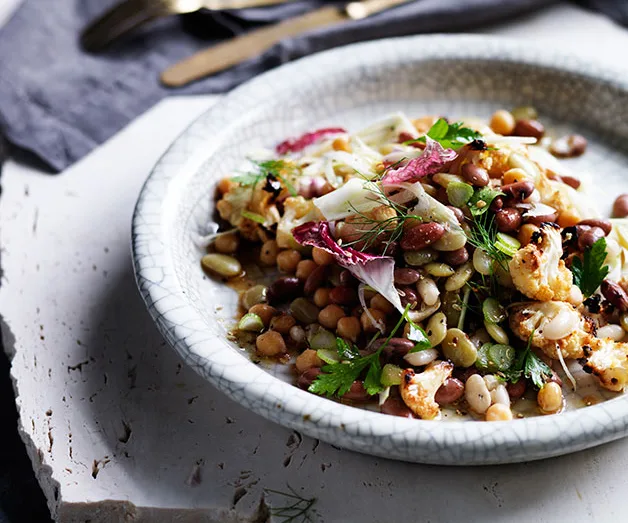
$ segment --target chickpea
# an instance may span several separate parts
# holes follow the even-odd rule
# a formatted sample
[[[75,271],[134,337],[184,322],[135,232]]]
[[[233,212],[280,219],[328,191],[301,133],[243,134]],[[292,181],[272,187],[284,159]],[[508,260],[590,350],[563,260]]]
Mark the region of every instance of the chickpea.
[[[486,421],[508,421],[513,419],[512,411],[509,407],[500,403],[496,403],[491,406],[487,409],[485,416]]]
[[[298,265],[301,260],[301,254],[296,250],[292,249],[288,249],[280,252],[277,256],[277,265],[280,271],[286,273],[291,273],[295,272]]]
[[[324,250],[314,246],[312,253],[312,258],[317,264],[322,266],[326,265],[330,265],[334,260],[333,255]]]
[[[234,232],[229,234],[223,234],[216,237],[214,244],[217,252],[225,254],[232,254],[236,252],[238,248],[239,244],[239,238]]]
[[[272,318],[278,313],[276,309],[270,305],[264,304],[254,304],[247,312],[257,314],[261,318],[264,325],[267,328],[270,323]]]
[[[623,218],[628,217],[628,194],[623,194],[618,196],[613,205],[613,211],[612,216],[615,218]]]
[[[288,314],[281,314],[281,315],[273,317],[270,323],[270,329],[282,334],[289,334],[290,330],[296,323],[295,318]]]
[[[335,139],[332,143],[332,147],[334,150],[339,151],[352,152],[350,145],[346,139],[340,137]]]
[[[489,124],[492,130],[496,133],[503,135],[511,135],[515,127],[515,120],[512,114],[505,110],[497,110],[492,116]]]
[[[235,182],[228,178],[224,178],[219,181],[217,186],[218,192],[222,195],[223,195],[228,192],[235,186]]]
[[[316,269],[317,265],[313,260],[306,259],[298,262],[296,269],[296,276],[301,280],[306,280],[312,272]]]
[[[276,331],[268,331],[256,337],[256,350],[259,355],[264,356],[276,356],[286,352],[286,348],[285,341],[280,333]]]
[[[520,229],[517,238],[523,247],[530,243],[532,236],[535,232],[539,231],[539,229],[536,225],[532,224],[523,224]]]
[[[503,176],[503,185],[507,185],[524,181],[528,181],[532,179],[527,172],[520,168],[512,168],[505,172]]]
[[[321,310],[318,316],[318,320],[320,324],[327,328],[332,329],[336,329],[339,319],[345,316],[344,310],[339,306],[334,304],[330,304]]]
[[[260,260],[261,264],[268,266],[272,266],[276,264],[279,250],[278,243],[274,240],[267,240],[262,246],[260,254]]]
[[[337,333],[340,337],[345,338],[355,343],[360,335],[361,329],[360,321],[357,317],[351,316],[347,316],[339,319],[337,325]]]
[[[379,330],[377,326],[372,323],[366,312],[362,312],[360,318],[360,322],[365,333],[373,333]],[[385,325],[386,318],[386,314],[378,309],[370,308],[368,309],[374,319],[375,319],[376,323]]]
[[[315,291],[313,298],[314,303],[318,308],[323,308],[330,304],[329,295],[330,290],[327,288],[320,288]]]
[[[393,305],[385,298],[380,294],[376,294],[370,301],[370,307],[374,309],[378,309],[379,310],[386,314],[392,314],[395,309]]]
[[[317,351],[311,349],[307,349],[297,357],[295,363],[296,370],[300,373],[304,372],[310,368],[315,367],[320,367],[323,365],[323,361],[317,356]]]
[[[579,216],[575,213],[571,211],[565,210],[559,214],[557,221],[558,225],[563,228],[574,226],[581,221]]]
[[[562,409],[563,403],[563,398],[561,386],[554,382],[548,382],[542,386],[537,395],[537,402],[540,408],[543,413],[555,413]]]

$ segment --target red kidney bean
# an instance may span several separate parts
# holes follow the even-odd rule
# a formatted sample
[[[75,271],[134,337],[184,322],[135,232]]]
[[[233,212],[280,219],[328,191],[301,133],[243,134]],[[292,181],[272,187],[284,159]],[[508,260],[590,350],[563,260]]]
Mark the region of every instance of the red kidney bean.
[[[575,189],[579,188],[581,184],[580,180],[574,177],[570,176],[562,176],[558,179],[564,183]]]
[[[338,305],[350,305],[357,301],[357,294],[356,290],[350,287],[342,286],[332,288],[329,292],[329,299],[331,303]]]
[[[327,275],[327,266],[321,265],[323,266],[317,266],[310,274],[307,278],[304,285],[304,291],[305,295],[311,295],[318,289],[323,286]]]
[[[609,220],[599,219],[586,219],[579,222],[576,227],[581,226],[597,227],[603,230],[605,235],[608,236],[612,230],[612,224]]]
[[[558,385],[562,387],[563,386],[563,382],[562,380],[554,370],[552,368],[552,376],[549,381],[552,382],[557,383]]]
[[[298,278],[289,276],[279,278],[268,287],[267,294],[267,302],[272,305],[284,303],[292,300],[300,295],[301,295],[303,288],[302,283]]]
[[[401,242],[401,248],[404,250],[412,250],[414,251],[422,249],[432,244],[442,238],[446,232],[444,227],[440,224],[436,222],[419,224],[404,232]]]
[[[401,363],[403,362],[403,358],[409,351],[413,349],[415,344],[410,340],[403,338],[392,338],[383,350],[383,358],[387,361]],[[384,342],[386,340],[377,340],[372,346],[373,350],[377,350]]]
[[[415,417],[412,411],[405,405],[401,399],[389,397],[380,407],[382,413],[390,415],[408,418],[413,418]]]
[[[483,187],[488,185],[490,180],[488,172],[483,168],[471,163],[467,163],[462,166],[461,170],[461,174],[464,179],[471,184],[476,186]]]
[[[470,376],[474,374],[478,374],[478,370],[474,367],[470,367],[466,368],[455,368],[453,372],[455,378],[459,379],[461,382],[465,383]]]
[[[591,227],[590,229],[585,231],[578,236],[578,246],[580,250],[584,250],[589,247],[590,247],[597,241],[605,236],[604,230],[599,227]]]
[[[449,202],[446,190],[444,187],[438,187],[437,192],[436,190],[435,198],[440,202],[446,205],[450,204],[449,203]]]
[[[621,218],[628,217],[628,194],[623,194],[618,196],[615,201],[613,207],[613,217],[617,218]]]
[[[456,218],[457,219],[458,223],[462,225],[465,221],[465,216],[462,210],[459,208],[449,205],[446,206],[452,211]]]
[[[454,402],[461,398],[464,393],[464,384],[459,379],[453,378],[448,378],[438,389],[435,395],[435,401],[440,404],[449,404]]]
[[[351,386],[348,392],[343,395],[342,398],[348,400],[355,402],[365,402],[370,400],[371,398],[368,394],[361,380],[355,380]]]
[[[516,231],[521,225],[523,220],[520,212],[514,208],[504,208],[495,213],[495,222],[499,232],[506,233]]]
[[[555,223],[557,216],[556,212],[551,214],[539,216],[528,216],[524,218],[524,223],[528,223],[533,224],[539,226],[544,223]]]
[[[534,137],[538,140],[544,136],[545,130],[544,126],[536,120],[517,120],[513,133],[513,135],[518,136]]]
[[[628,310],[628,295],[620,285],[615,282],[608,280],[604,280],[601,285],[601,291],[604,297],[613,305],[621,311],[625,311]]]
[[[463,264],[469,260],[469,254],[465,246],[461,248],[454,251],[443,251],[440,256],[441,260],[445,263],[451,266],[458,266]]]
[[[413,269],[409,268],[396,268],[394,271],[394,283],[401,285],[411,285],[415,283],[419,280],[421,276],[419,272]]]
[[[411,287],[404,287],[400,288],[400,292],[401,290],[400,297],[401,303],[404,308],[409,304],[412,309],[414,309],[419,300],[417,292]]]
[[[560,138],[552,143],[549,149],[554,156],[561,158],[568,158],[580,156],[585,152],[588,144],[587,140],[583,136],[575,134],[577,135],[568,135]]]
[[[339,278],[339,280],[342,286],[352,286],[357,284],[357,280],[350,271],[346,270],[344,270],[340,273]]]
[[[516,400],[523,396],[527,388],[527,381],[523,378],[519,378],[518,382],[512,383],[509,382],[506,386],[509,396],[512,400]]]
[[[502,192],[518,201],[522,201],[528,198],[533,192],[535,188],[534,184],[529,181],[522,181],[509,184],[505,185],[501,187]]]
[[[504,206],[504,200],[502,196],[496,196],[498,197],[494,198],[489,208],[491,210],[495,212],[502,209]]]
[[[314,381],[318,375],[322,373],[321,369],[317,367],[311,367],[305,371],[298,377],[297,382],[297,386],[302,389],[307,390]]]

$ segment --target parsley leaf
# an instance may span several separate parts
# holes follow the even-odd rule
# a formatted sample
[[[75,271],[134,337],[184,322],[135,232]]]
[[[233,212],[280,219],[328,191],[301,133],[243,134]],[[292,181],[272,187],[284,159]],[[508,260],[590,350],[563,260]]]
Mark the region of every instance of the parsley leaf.
[[[532,342],[535,330],[533,331],[528,340],[526,348],[517,357],[510,369],[502,373],[505,379],[514,383],[518,381],[522,375],[531,380],[536,387],[540,389],[553,375],[552,369],[531,350]]]
[[[436,141],[445,148],[457,149],[470,142],[477,139],[481,139],[482,135],[478,132],[472,129],[463,126],[463,122],[458,122],[450,124],[442,118],[435,122],[426,135]],[[423,136],[405,143],[425,142],[426,138]]]
[[[609,267],[603,264],[607,256],[605,237],[595,242],[592,246],[585,249],[583,259],[574,256],[572,263],[571,268],[574,282],[580,289],[585,297],[589,297],[598,289],[602,282],[609,272]]]
[[[351,360],[356,359],[360,357],[357,347],[349,345],[343,338],[337,336],[336,341],[336,346],[338,354],[341,360]]]
[[[309,386],[308,390],[313,393],[330,397],[335,395],[342,396],[348,392],[352,384],[360,375],[364,369],[372,363],[375,355],[380,356],[377,352],[369,356],[356,359],[347,363],[341,363],[322,366],[323,373],[318,375],[315,381]]]
[[[482,187],[474,192],[473,196],[469,199],[468,204],[469,210],[474,217],[479,216],[485,213],[489,210],[491,204],[496,197],[505,195],[504,193],[498,190],[488,187]]]
[[[375,352],[366,356],[360,356],[356,349],[352,349],[342,338],[337,338],[337,349],[341,358],[350,360],[345,363],[340,363],[322,366],[322,371],[308,388],[309,392],[330,397],[336,395],[340,397],[347,393],[354,381],[358,379],[364,370],[368,368],[364,381],[364,387],[369,395],[377,394],[385,388],[381,383],[382,366],[380,360],[381,353],[400,328],[404,321],[409,321],[407,314],[409,310],[409,304],[405,309],[401,317],[388,336]],[[346,354],[352,356],[347,358]],[[421,340],[421,344],[426,343]],[[425,336],[428,345],[427,336]]]
[[[552,371],[549,366],[542,361],[536,354],[529,350],[525,360],[524,368],[523,370],[525,377],[531,379],[534,384],[537,388],[541,388],[553,375]]]

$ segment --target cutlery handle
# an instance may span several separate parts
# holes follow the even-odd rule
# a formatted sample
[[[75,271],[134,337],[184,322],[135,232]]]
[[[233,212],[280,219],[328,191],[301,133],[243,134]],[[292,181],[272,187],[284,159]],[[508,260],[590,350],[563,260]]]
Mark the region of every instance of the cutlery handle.
[[[203,0],[203,7],[207,9],[216,11],[229,10],[236,10],[257,7],[267,6],[285,3],[290,0]]]
[[[360,1],[355,1],[348,3],[345,7],[345,11],[350,18],[354,20],[359,20],[380,12],[408,2],[410,0],[362,0]]]
[[[263,53],[284,38],[294,36],[320,26],[343,21],[347,19],[345,14],[336,7],[328,6],[279,23],[271,26],[255,30],[241,36],[199,52],[165,70],[161,76],[161,80],[167,87],[178,87],[228,68],[241,62]]]

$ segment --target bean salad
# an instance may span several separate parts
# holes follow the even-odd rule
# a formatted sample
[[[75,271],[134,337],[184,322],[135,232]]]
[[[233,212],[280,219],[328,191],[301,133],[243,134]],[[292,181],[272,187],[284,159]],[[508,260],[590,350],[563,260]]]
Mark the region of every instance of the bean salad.
[[[615,198],[612,218],[601,217],[586,194],[586,177],[574,173],[569,161],[586,153],[587,140],[579,135],[555,136],[546,129],[533,107],[497,110],[489,119],[425,116],[415,119],[398,112],[354,133],[338,127],[320,129],[282,142],[272,150],[258,151],[237,174],[219,181],[213,233],[204,238],[201,266],[209,276],[222,279],[240,291],[241,316],[229,336],[262,362],[291,366],[296,386],[312,393],[396,416],[429,420],[462,417],[475,420],[504,421],[535,415],[555,414],[571,407],[568,400],[580,389],[576,407],[592,404],[624,391],[628,376],[628,193]]]

